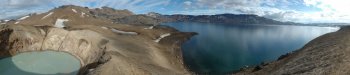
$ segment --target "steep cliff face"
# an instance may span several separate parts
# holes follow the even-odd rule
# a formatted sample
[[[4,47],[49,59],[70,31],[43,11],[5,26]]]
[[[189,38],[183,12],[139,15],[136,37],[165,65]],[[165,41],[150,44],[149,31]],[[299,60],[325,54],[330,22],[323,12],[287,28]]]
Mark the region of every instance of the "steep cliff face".
[[[315,39],[310,42],[302,48],[301,49],[283,56],[277,61],[258,66],[254,68],[250,68],[239,72],[234,74],[235,75],[295,75],[293,74],[302,75],[346,75],[350,74],[350,69],[349,71],[350,63],[350,54],[349,56],[350,50],[350,43],[349,45],[350,39],[349,40],[350,34],[350,27],[342,27],[339,31],[331,33],[326,34]]]
[[[91,12],[98,10],[90,9],[71,5],[66,6],[62,6],[49,11],[45,13],[25,16],[16,20],[10,21],[0,25],[0,57],[2,58],[12,56],[22,52],[50,50],[66,52],[76,56],[81,62],[82,67],[79,74],[106,75],[152,75],[156,74],[165,75],[179,75],[190,74],[183,64],[181,48],[181,44],[196,33],[184,32],[180,32],[175,29],[169,27],[161,26],[133,25],[114,23],[112,19],[103,18]],[[170,34],[167,36],[162,36],[165,34]]]

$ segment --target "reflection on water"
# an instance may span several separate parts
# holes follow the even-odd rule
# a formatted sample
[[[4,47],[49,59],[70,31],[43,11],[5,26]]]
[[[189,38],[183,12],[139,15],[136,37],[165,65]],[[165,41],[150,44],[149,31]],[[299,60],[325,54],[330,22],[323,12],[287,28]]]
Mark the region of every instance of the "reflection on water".
[[[272,61],[277,59],[280,55],[296,50],[300,48],[308,42],[313,39],[323,34],[335,31],[339,29],[338,27],[326,27],[304,26],[295,26],[273,25],[237,25],[217,24],[195,23],[166,23],[165,25],[177,28],[181,31],[192,32],[196,32],[200,34],[194,37],[183,45],[183,54],[185,62],[189,67],[192,70],[199,73],[226,73],[238,70],[246,65],[256,65],[262,62]]]
[[[40,52],[31,52],[21,53],[12,57],[7,58],[3,59],[0,60],[0,75],[49,75],[47,74],[54,75],[63,75],[61,74],[68,75],[76,75],[80,67],[80,62],[76,58],[71,55],[67,54],[69,53],[50,51],[44,51]]]

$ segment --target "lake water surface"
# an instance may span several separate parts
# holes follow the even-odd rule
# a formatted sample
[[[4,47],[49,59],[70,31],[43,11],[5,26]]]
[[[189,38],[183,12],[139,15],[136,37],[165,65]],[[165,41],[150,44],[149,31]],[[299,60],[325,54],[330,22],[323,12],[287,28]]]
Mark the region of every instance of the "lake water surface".
[[[184,61],[190,69],[198,73],[222,74],[231,72],[236,71],[243,67],[247,65],[256,65],[262,62],[267,62],[275,60],[280,56],[287,53],[298,49],[313,39],[324,34],[331,32],[337,31],[340,27],[327,27],[305,26],[278,25],[242,25],[220,24],[198,23],[166,23],[164,24],[173,27],[181,31],[188,32],[196,32],[200,34],[193,37],[182,46],[183,51]]]
[[[41,51],[39,52],[29,52],[21,53],[12,57],[6,58],[0,60],[0,75],[75,75],[77,74],[79,69],[80,69],[80,61],[78,60],[73,56],[69,54],[64,52],[48,51]]]

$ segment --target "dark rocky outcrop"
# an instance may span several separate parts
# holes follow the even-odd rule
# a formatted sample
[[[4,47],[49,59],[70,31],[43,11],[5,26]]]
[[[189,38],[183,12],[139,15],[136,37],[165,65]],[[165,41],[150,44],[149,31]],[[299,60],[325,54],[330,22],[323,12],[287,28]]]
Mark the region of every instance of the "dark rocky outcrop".
[[[6,56],[10,56],[11,54],[11,52],[7,50],[11,49],[11,46],[8,45],[11,45],[9,41],[10,36],[13,31],[12,29],[4,29],[6,30],[1,30],[0,33],[1,34],[0,41],[0,47],[1,51],[0,52],[0,56],[4,56],[2,57],[0,57],[1,58],[5,58]]]

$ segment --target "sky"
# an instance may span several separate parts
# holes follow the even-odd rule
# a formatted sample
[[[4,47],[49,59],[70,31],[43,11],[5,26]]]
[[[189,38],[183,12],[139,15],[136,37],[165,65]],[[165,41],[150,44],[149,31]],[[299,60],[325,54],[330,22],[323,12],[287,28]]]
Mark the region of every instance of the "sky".
[[[200,15],[208,15],[228,13],[237,14],[255,14],[264,17],[280,21],[287,21],[303,23],[350,23],[350,9],[347,8],[350,6],[350,0],[0,0],[0,19],[9,19],[14,18],[32,13],[42,13],[59,6],[64,5],[75,5],[93,8],[98,8],[104,6],[111,7],[117,9],[127,9],[137,14],[144,14],[150,12],[155,12],[163,14],[177,14]]]

